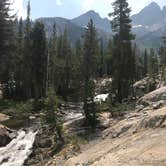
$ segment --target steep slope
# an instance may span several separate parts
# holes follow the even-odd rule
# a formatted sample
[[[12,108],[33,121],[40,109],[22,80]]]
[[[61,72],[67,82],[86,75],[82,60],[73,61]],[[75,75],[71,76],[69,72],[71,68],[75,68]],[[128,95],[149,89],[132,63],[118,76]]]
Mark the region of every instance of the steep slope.
[[[159,5],[157,3],[153,2],[151,4],[147,6],[137,14],[132,16],[133,24],[136,25],[151,26],[158,23],[159,22],[161,21],[159,20],[163,20],[163,15]]]
[[[85,28],[80,27],[73,23],[69,20],[64,18],[57,17],[53,18],[41,18],[37,19],[37,21],[41,21],[45,26],[46,33],[48,37],[50,37],[52,32],[53,26],[55,23],[57,27],[57,31],[58,35],[63,34],[63,33],[65,29],[67,30],[69,39],[74,46],[77,41],[77,40],[81,38],[85,32]]]
[[[141,110],[137,110],[128,114],[122,119],[111,123],[109,128],[103,131],[102,135],[102,139],[89,143],[83,151],[79,155],[72,158],[67,161],[64,165],[67,166],[79,165],[81,166],[85,165],[92,166],[126,166],[130,165],[139,166],[158,166],[156,165],[165,166],[166,164],[166,129],[165,131],[166,123],[166,87],[163,87],[143,96],[139,101],[138,106],[147,102]],[[161,108],[155,109],[152,105],[162,101],[163,105],[160,105]]]
[[[139,46],[151,48],[152,47],[157,49],[161,46],[162,42],[162,38],[166,33],[166,6],[161,9],[157,3],[153,2],[147,6],[143,9],[137,14],[131,16],[132,22],[133,20],[132,27],[132,31],[136,36],[136,44],[137,42]],[[90,11],[82,15],[71,20],[70,20],[63,18],[56,17],[50,18],[39,18],[40,21],[43,22],[46,28],[47,36],[50,37],[51,35],[53,24],[55,23],[57,24],[57,28],[58,34],[62,34],[66,28],[68,33],[69,39],[71,42],[73,46],[74,46],[78,39],[79,39],[83,36],[86,29],[86,27],[90,19],[93,19],[94,24],[97,30],[99,40],[101,38],[105,39],[104,40],[105,45],[106,45],[108,40],[111,38],[111,34],[112,34],[110,21],[109,19],[100,17],[100,15],[94,11]]]
[[[99,14],[94,11],[93,12],[92,10],[78,17],[71,20],[74,23],[82,27],[85,27],[88,23],[90,19],[92,19],[96,28],[106,32],[110,33],[111,29],[110,21],[106,18],[101,18]]]
[[[50,18],[40,18],[36,20],[42,22],[45,26],[46,33],[47,37],[50,37],[52,32],[53,26],[55,23],[57,27],[57,33],[58,35],[63,34],[64,30],[67,30],[68,35],[69,39],[70,40],[73,47],[74,47],[76,43],[79,39],[83,38],[84,34],[85,34],[86,28],[85,26],[80,26],[74,23],[70,20],[63,18],[58,17],[54,17]],[[112,35],[106,32],[101,29],[97,29],[97,27],[96,26],[97,32],[97,34],[99,39],[103,38],[104,44],[105,46]]]
[[[162,45],[162,38],[166,33],[166,7],[164,6],[162,10],[159,5],[157,3],[153,2],[147,6],[143,9],[137,14],[133,15],[131,18],[133,22],[133,33],[135,33],[137,37],[136,36],[136,41],[139,45],[144,46],[150,48],[152,47],[157,49],[158,48]]]

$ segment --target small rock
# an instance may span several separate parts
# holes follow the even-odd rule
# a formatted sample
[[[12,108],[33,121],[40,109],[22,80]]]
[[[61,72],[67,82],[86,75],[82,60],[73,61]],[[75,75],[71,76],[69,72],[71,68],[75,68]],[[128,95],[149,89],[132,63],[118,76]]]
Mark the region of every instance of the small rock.
[[[138,112],[144,109],[144,106],[142,105],[137,105],[136,108],[136,112]]]
[[[157,109],[162,108],[160,107],[164,105],[164,101],[161,100],[161,101],[153,103],[152,106],[153,109]]]

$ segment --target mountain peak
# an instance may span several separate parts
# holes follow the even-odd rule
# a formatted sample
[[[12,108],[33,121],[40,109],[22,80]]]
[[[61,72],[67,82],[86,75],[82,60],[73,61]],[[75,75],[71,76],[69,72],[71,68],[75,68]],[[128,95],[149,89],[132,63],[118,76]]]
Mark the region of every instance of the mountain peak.
[[[106,32],[110,32],[111,26],[110,28],[110,23],[108,19],[104,19],[100,17],[100,15],[96,12],[92,10],[91,10],[87,12],[78,17],[71,20],[74,23],[82,27],[88,26],[87,25],[90,19],[92,19],[94,24],[96,28]]]
[[[161,8],[160,7],[156,2],[153,2],[151,3],[142,10],[141,12],[147,12],[151,13],[151,11],[156,12],[161,12]]]
[[[82,15],[83,16],[90,17],[88,18],[95,19],[100,17],[99,13],[98,13],[93,10],[91,10]]]
[[[93,14],[99,14],[93,10],[89,10],[89,11],[85,13],[86,15],[86,13]]]
[[[152,2],[147,6],[150,7],[155,7],[160,8],[160,7],[156,2]]]
[[[164,18],[163,17],[162,11],[160,7],[156,2],[153,2],[151,3],[143,9],[140,11],[141,12],[137,14],[132,16],[132,19],[135,26],[135,24],[138,25],[151,26],[155,24]]]

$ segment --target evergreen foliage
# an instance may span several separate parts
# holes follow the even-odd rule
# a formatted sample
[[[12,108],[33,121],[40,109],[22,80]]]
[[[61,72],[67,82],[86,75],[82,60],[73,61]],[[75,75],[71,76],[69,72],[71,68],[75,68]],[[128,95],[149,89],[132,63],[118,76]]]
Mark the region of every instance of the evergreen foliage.
[[[3,86],[3,92],[4,97],[10,98],[11,97],[13,93],[13,89],[12,87],[14,83],[13,80],[13,66],[15,46],[14,35],[14,16],[10,16],[9,11],[10,13],[10,5],[11,5],[9,0],[1,0],[0,3],[0,82]]]
[[[162,80],[166,82],[166,38],[164,38],[164,43],[163,47],[160,48],[159,53],[159,67],[161,75],[161,77],[164,79]]]
[[[50,89],[49,87],[47,95],[45,102],[45,107],[46,111],[45,122],[50,125],[48,126],[50,127],[52,132],[55,133],[57,133],[58,137],[59,140],[63,142],[64,142],[64,140],[62,134],[62,120],[58,113],[58,100],[54,91],[51,87]]]
[[[84,108],[86,119],[88,123],[89,124],[93,125],[95,124],[96,116],[96,112],[94,100],[94,87],[95,89],[94,81],[96,74],[98,70],[98,65],[97,67],[98,61],[98,42],[95,28],[92,20],[90,20],[90,21],[88,24],[84,39],[84,44],[83,49],[84,47],[83,54],[83,64],[82,62],[83,68],[82,66],[83,72],[82,71],[83,77],[83,96]]]
[[[132,75],[133,70],[132,69],[134,65],[133,66],[132,49],[131,40],[135,39],[131,31],[131,25],[130,14],[131,10],[128,6],[128,2],[125,0],[116,0],[113,4],[114,12],[109,14],[110,17],[113,17],[112,22],[111,20],[112,29],[114,33],[114,37],[113,42],[114,40],[113,56],[112,61],[113,59],[112,66],[113,70],[112,74],[113,82],[113,88],[119,102],[121,102],[123,99],[128,97],[130,93],[131,85],[133,81],[133,73]]]
[[[155,79],[155,78],[158,74],[158,58],[156,54],[153,49],[153,47],[150,52],[149,58],[149,62],[148,69],[149,77]]]
[[[148,72],[148,54],[146,49],[145,48],[144,57],[144,72],[143,73],[144,77],[146,77]]]
[[[38,22],[36,22],[33,27],[31,36],[32,46],[31,52],[32,56],[31,60],[32,66],[31,70],[32,86],[32,94],[35,99],[39,99],[45,96],[46,94],[46,75],[47,69],[46,71],[47,63],[47,43],[45,33],[44,26],[42,23]]]

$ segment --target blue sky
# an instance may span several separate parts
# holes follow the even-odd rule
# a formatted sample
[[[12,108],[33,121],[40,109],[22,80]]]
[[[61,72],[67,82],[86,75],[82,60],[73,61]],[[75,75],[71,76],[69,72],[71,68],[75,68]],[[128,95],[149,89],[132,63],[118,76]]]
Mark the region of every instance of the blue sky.
[[[54,16],[69,18],[73,18],[78,16],[85,12],[90,10],[94,10],[99,13],[102,17],[107,17],[108,13],[112,11],[111,4],[114,0],[31,0],[31,16],[33,19],[41,17],[56,17]],[[166,0],[128,0],[129,4],[132,8],[132,14],[138,13],[141,9],[153,1],[157,2],[161,7],[165,5],[166,5]],[[14,1],[13,7],[17,13],[19,17],[21,16],[25,18],[26,16],[26,10],[27,0],[12,0],[10,1]]]

